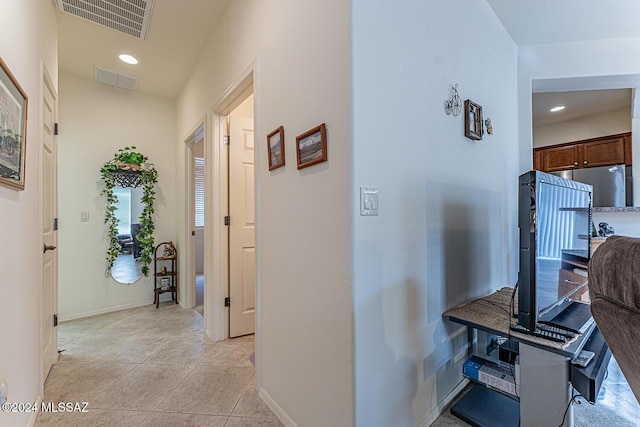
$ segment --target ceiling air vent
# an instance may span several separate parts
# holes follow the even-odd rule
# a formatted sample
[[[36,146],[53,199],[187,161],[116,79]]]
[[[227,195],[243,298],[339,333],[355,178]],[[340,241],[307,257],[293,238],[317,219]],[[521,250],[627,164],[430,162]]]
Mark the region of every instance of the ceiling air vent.
[[[94,78],[97,82],[133,91],[137,91],[138,77],[127,75],[102,67],[94,66]]]
[[[153,4],[153,0],[55,0],[57,8],[61,11],[101,25],[142,40],[146,40],[148,32]]]

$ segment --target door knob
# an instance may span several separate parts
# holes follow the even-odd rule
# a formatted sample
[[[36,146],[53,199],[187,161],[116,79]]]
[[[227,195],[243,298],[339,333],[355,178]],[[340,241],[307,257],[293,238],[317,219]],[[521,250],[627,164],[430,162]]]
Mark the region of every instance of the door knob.
[[[50,245],[48,245],[44,244],[43,253],[44,253],[48,250],[52,250],[56,249],[56,246]]]

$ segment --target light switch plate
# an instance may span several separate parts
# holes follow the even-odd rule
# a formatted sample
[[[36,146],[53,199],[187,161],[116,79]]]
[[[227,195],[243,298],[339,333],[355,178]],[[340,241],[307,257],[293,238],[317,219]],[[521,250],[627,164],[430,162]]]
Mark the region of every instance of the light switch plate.
[[[377,188],[372,188],[360,187],[360,200],[361,216],[378,216],[378,192],[379,192]]]
[[[80,222],[89,222],[89,212],[87,211],[81,211],[80,220]]]

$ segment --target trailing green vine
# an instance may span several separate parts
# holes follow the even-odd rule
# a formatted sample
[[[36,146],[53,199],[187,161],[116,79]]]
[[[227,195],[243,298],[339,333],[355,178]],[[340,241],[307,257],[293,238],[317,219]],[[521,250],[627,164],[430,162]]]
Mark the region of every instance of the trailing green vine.
[[[155,194],[155,186],[158,174],[153,164],[148,162],[148,157],[134,151],[136,146],[120,148],[111,160],[103,164],[100,169],[101,177],[105,185],[101,193],[106,197],[107,205],[104,221],[108,228],[108,237],[109,243],[106,255],[106,261],[107,265],[105,275],[109,276],[114,263],[120,252],[121,246],[118,240],[118,219],[115,214],[118,199],[113,190],[118,185],[122,185],[117,181],[123,176],[130,179],[124,185],[130,187],[137,187],[142,185],[143,191],[142,201],[144,208],[139,220],[141,228],[136,237],[140,244],[141,251],[142,273],[147,277],[154,250],[154,234],[155,228],[153,220]]]

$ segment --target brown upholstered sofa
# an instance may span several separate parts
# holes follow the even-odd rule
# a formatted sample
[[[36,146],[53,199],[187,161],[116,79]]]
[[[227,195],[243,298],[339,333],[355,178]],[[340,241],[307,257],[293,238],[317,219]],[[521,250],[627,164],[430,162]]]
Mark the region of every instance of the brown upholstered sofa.
[[[608,238],[593,254],[588,267],[589,287],[591,302],[591,311],[595,321],[633,392],[640,403],[640,239],[615,235]]]

